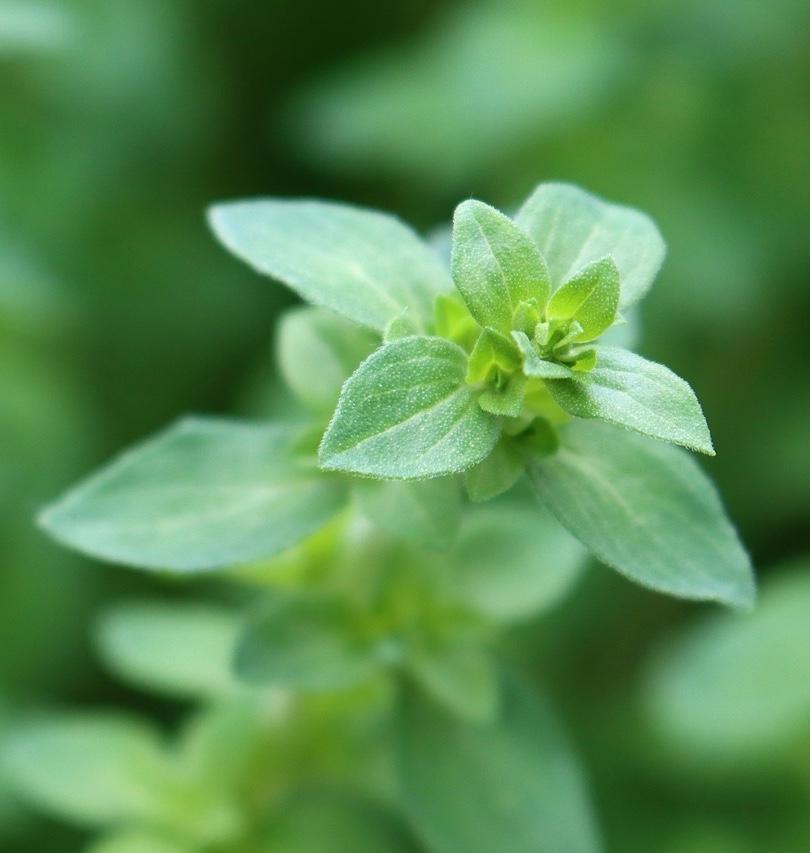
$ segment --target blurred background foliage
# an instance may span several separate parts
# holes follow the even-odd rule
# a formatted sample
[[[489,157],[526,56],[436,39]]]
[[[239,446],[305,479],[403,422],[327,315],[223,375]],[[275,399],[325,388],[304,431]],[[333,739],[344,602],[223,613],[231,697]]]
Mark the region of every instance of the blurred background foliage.
[[[748,621],[647,593],[595,568],[559,611],[514,632],[513,648],[553,690],[589,773],[609,850],[688,853],[810,850],[810,705],[807,626],[810,535],[810,367],[807,320],[810,315],[810,6],[801,0],[620,0],[570,4],[525,0],[394,1],[389,4],[230,0],[0,0],[0,727],[41,705],[124,705],[171,721],[180,709],[114,685],[94,662],[89,625],[106,602],[131,594],[185,595],[185,585],[167,585],[83,562],[47,542],[32,524],[36,508],[109,454],[188,411],[235,411],[261,397],[275,316],[290,297],[233,262],[208,236],[202,212],[212,200],[265,194],[330,197],[392,210],[427,231],[443,224],[458,201],[473,195],[508,211],[541,180],[567,180],[652,214],[669,244],[669,259],[643,311],[641,351],[690,379],[705,407],[719,455],[707,463],[762,573],[762,610]],[[5,795],[0,768],[0,848],[44,853],[79,849],[82,837],[28,813]],[[201,591],[216,598],[221,590],[208,582]]]

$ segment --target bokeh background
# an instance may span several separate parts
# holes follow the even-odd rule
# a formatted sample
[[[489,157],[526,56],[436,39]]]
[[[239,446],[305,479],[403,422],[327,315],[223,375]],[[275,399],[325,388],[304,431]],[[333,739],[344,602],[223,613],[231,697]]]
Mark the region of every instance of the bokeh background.
[[[292,297],[238,265],[217,246],[205,227],[204,210],[214,200],[257,195],[322,196],[390,210],[427,232],[447,222],[457,201],[475,196],[509,212],[542,180],[565,180],[652,214],[668,242],[669,258],[642,311],[641,351],[690,380],[704,405],[719,455],[706,463],[757,564],[764,592],[761,610],[747,621],[645,592],[596,567],[558,612],[516,634],[513,644],[550,686],[583,759],[610,850],[704,853],[810,850],[810,235],[810,5],[800,0],[589,0],[575,4],[537,0],[392,0],[388,3],[272,0],[0,0],[0,728],[40,706],[125,705],[168,719],[178,710],[126,690],[105,675],[93,655],[91,625],[105,603],[158,584],[130,571],[85,562],[49,543],[32,522],[38,507],[119,449],[187,412],[250,412],[267,381],[274,319]],[[0,768],[0,849],[61,853],[81,847],[82,835],[32,814],[5,791]]]

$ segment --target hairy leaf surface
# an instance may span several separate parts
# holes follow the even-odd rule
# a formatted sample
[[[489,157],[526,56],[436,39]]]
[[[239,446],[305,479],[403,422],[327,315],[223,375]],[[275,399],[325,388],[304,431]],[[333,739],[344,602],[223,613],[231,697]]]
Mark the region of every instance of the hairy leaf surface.
[[[499,422],[497,417],[482,410],[477,403],[477,391],[465,383],[467,356],[459,346],[440,338],[413,336],[395,340],[383,346],[364,362],[346,383],[334,418],[325,435],[320,450],[321,461],[325,468],[382,478],[401,479],[425,478],[458,472],[472,466],[489,453],[498,437]]]
[[[651,589],[691,599],[713,600],[736,607],[751,608],[756,594],[750,560],[725,513],[714,486],[696,462],[685,451],[603,424],[570,422],[563,432],[563,446],[552,456],[531,462],[528,469],[542,503],[603,562]]]
[[[433,299],[439,293],[452,292],[452,280],[436,255],[409,227],[394,217],[380,212],[330,202],[267,199],[226,203],[211,208],[210,222],[218,238],[233,253],[256,269],[285,283],[308,302],[326,307],[349,319],[380,332],[384,331],[389,322],[406,312],[423,331],[432,318]]]
[[[346,484],[320,473],[314,465],[298,461],[291,450],[298,432],[290,426],[253,424],[224,420],[187,418],[150,440],[130,450],[72,490],[43,513],[39,521],[57,539],[92,556],[137,567],[187,572],[209,569],[269,556],[293,545],[326,523],[345,504]]]
[[[553,286],[558,286],[587,264],[612,254],[621,273],[620,309],[625,310],[640,300],[650,288],[665,256],[665,244],[654,222],[647,216],[632,208],[606,202],[573,185],[561,183],[540,184],[515,217],[517,224],[533,237],[548,265]]]
[[[550,291],[550,280],[546,265],[536,245],[531,238],[508,217],[488,205],[476,200],[469,200],[459,205],[454,214],[452,265],[453,278],[472,315],[482,327],[491,327],[504,334],[509,334],[513,315],[519,303],[535,297],[541,306],[545,304]]]
[[[596,346],[597,364],[591,371],[576,374],[572,379],[547,381],[548,386],[556,402],[568,413],[580,418],[597,419],[624,426],[651,437],[675,443],[714,456],[711,438],[700,404],[688,383],[664,366],[622,349]]]

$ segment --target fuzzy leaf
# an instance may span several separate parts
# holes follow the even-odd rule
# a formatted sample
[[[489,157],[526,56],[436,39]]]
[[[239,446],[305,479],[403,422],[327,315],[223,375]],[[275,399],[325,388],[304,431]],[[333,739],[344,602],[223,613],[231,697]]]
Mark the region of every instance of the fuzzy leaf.
[[[433,251],[407,226],[393,216],[370,210],[328,202],[268,199],[226,203],[212,207],[209,217],[212,228],[219,239],[229,250],[256,269],[285,283],[308,302],[325,307],[364,326],[383,332],[390,321],[407,311],[422,331],[431,322],[435,294],[452,292],[451,278]]]
[[[512,336],[517,344],[523,358],[523,372],[528,377],[542,379],[563,379],[572,377],[576,375],[572,369],[563,365],[540,358],[534,349],[528,337],[520,331],[513,331]]]
[[[452,269],[453,279],[474,318],[484,327],[491,327],[505,334],[511,330],[512,318],[518,304],[534,297],[541,306],[545,304],[550,291],[549,275],[544,261],[532,239],[509,218],[495,209],[479,201],[469,200],[459,205],[455,210],[453,234]]]
[[[597,365],[589,372],[576,373],[573,379],[547,381],[548,387],[557,403],[568,413],[580,418],[597,419],[624,426],[651,437],[672,442],[709,455],[714,455],[710,433],[697,398],[689,385],[666,367],[619,348],[596,347]]]
[[[582,327],[582,332],[577,335],[575,340],[581,342],[594,340],[611,327],[615,320],[618,307],[620,288],[620,276],[618,267],[612,257],[608,256],[585,266],[568,279],[555,291],[548,304],[546,314],[548,318],[575,319]]]
[[[541,501],[598,559],[646,587],[689,599],[712,600],[740,608],[750,608],[756,596],[751,562],[726,514],[714,486],[695,461],[684,451],[604,424],[572,422],[565,426],[562,448],[552,456],[530,462],[528,469]]]
[[[434,853],[489,853],[506,849],[517,851],[566,851],[589,853],[600,849],[592,813],[578,764],[545,702],[537,694],[521,684],[506,683],[503,692],[503,711],[495,721],[486,725],[466,723],[444,713],[414,690],[406,694],[400,722],[399,748],[400,780],[405,808],[422,840]]]
[[[665,244],[655,224],[650,218],[636,210],[604,201],[575,186],[562,183],[540,184],[515,217],[517,224],[533,237],[548,265],[553,286],[558,286],[587,264],[608,255],[613,255],[621,274],[620,310],[625,310],[640,300],[650,288],[665,256]]]
[[[371,645],[353,638],[356,618],[341,599],[324,593],[285,594],[279,593],[272,597],[250,621],[237,646],[234,668],[238,677],[249,683],[275,685],[317,691],[338,690],[353,686],[371,677],[378,667]]]
[[[291,449],[298,432],[289,426],[251,424],[224,420],[188,418],[124,454],[66,494],[41,515],[40,522],[56,539],[92,556],[132,566],[186,572],[205,570],[273,555],[300,541],[326,523],[345,504],[345,484],[294,458]]]
[[[325,468],[389,479],[408,479],[425,478],[458,472],[472,466],[489,453],[498,437],[499,425],[497,417],[483,411],[477,404],[477,392],[466,383],[467,356],[460,347],[442,338],[415,336],[396,340],[383,346],[361,365],[344,387],[338,408],[320,447],[321,462]]]

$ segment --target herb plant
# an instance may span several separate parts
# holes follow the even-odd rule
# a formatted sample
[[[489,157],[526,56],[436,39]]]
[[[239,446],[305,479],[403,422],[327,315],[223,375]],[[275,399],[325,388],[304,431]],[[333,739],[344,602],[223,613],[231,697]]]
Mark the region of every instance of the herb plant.
[[[542,184],[512,218],[477,200],[464,201],[454,213],[450,270],[434,248],[392,216],[353,207],[317,201],[262,200],[221,204],[211,211],[212,228],[227,249],[312,303],[289,311],[279,326],[278,366],[284,382],[270,423],[192,417],[128,452],[44,511],[41,524],[57,539],[92,556],[139,568],[185,575],[221,569],[251,605],[247,618],[190,616],[143,604],[111,617],[99,634],[101,652],[123,678],[164,693],[187,683],[214,723],[190,723],[166,756],[145,745],[137,723],[86,718],[35,724],[20,733],[11,749],[12,775],[30,796],[63,815],[113,830],[106,851],[146,850],[150,834],[171,851],[358,850],[596,850],[601,844],[577,764],[544,697],[505,656],[499,641],[511,627],[556,605],[579,576],[587,553],[646,587],[683,597],[751,608],[755,594],[750,562],[710,480],[688,451],[715,453],[701,407],[688,384],[666,368],[617,345],[664,259],[664,242],[649,217],[564,184]],[[304,801],[331,815],[313,844],[284,841],[290,805]],[[107,811],[76,805],[118,748],[119,799]],[[175,780],[153,809],[132,784],[144,762]],[[362,841],[338,828],[361,821],[375,840]],[[219,771],[232,745],[243,764],[230,775]],[[78,727],[94,746],[65,753]],[[329,745],[310,753],[307,742]]]

